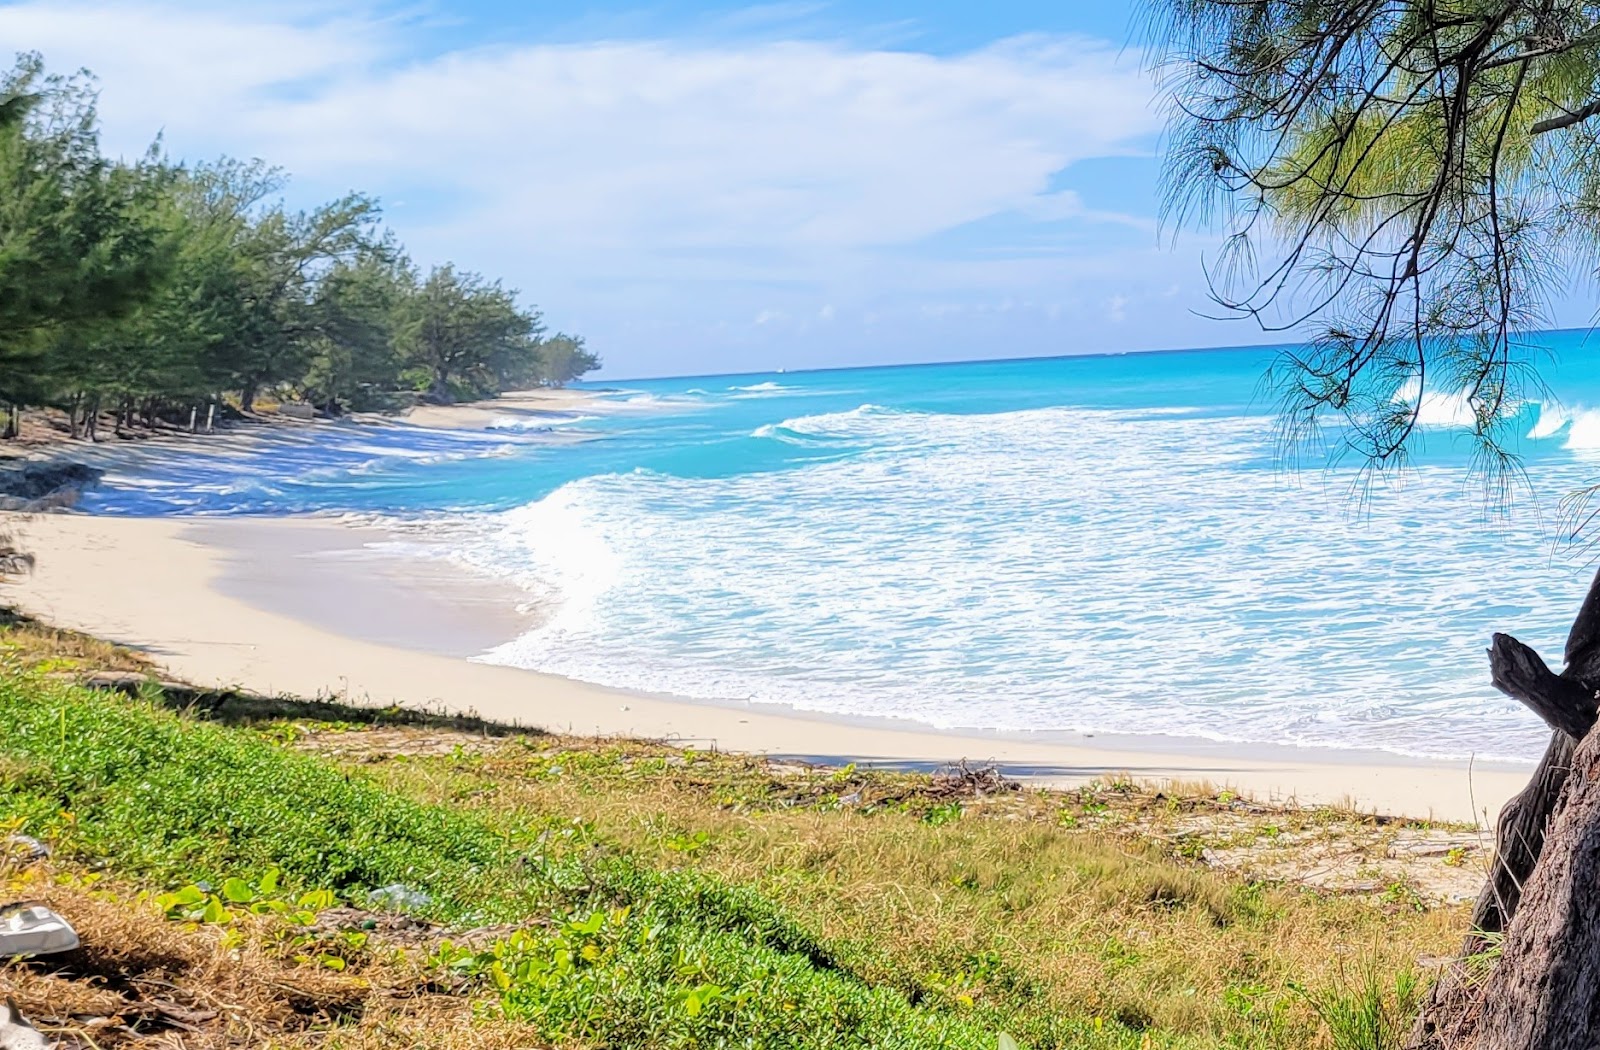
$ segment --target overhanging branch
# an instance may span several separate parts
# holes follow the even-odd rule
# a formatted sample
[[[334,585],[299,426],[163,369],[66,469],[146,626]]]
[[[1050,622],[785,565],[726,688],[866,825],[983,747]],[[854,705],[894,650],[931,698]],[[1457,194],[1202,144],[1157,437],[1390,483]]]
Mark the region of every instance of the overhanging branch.
[[[1589,103],[1577,110],[1536,122],[1530,128],[1531,133],[1537,135],[1569,127],[1585,121],[1600,114],[1600,99]]]

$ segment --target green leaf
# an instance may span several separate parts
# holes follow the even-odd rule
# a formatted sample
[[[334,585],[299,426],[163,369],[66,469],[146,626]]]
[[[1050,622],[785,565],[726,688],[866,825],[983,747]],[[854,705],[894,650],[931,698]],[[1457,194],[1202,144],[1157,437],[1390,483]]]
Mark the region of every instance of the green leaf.
[[[169,901],[176,906],[189,906],[199,904],[206,899],[206,894],[193,884],[183,887],[171,894],[165,895],[160,899]]]
[[[212,897],[201,914],[201,921],[211,924],[220,924],[229,921],[230,915],[220,898]]]
[[[237,878],[228,878],[223,883],[221,888],[222,896],[228,901],[233,903],[246,904],[253,902],[256,897],[256,893],[244,880]]]

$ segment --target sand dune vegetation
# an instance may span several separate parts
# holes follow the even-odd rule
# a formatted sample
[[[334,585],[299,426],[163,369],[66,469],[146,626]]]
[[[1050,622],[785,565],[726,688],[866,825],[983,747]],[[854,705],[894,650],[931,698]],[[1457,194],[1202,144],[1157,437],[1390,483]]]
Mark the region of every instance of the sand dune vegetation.
[[[0,790],[10,830],[50,844],[48,862],[6,864],[7,893],[48,902],[81,921],[81,952],[3,968],[0,981],[43,1028],[121,1047],[183,1032],[184,1046],[550,1046],[993,1047],[1003,1032],[1029,1047],[1370,1047],[1408,1021],[1422,980],[1415,962],[1454,948],[1467,896],[1483,872],[1471,830],[1373,819],[1350,811],[1268,808],[1204,786],[1159,792],[1122,779],[1063,793],[1020,788],[989,770],[957,769],[934,775],[808,767],[647,742],[564,738],[415,712],[130,687],[149,668],[142,656],[17,618],[0,635]],[[1345,858],[1347,882],[1317,883],[1329,855]],[[111,691],[77,684],[96,674],[119,682]]]

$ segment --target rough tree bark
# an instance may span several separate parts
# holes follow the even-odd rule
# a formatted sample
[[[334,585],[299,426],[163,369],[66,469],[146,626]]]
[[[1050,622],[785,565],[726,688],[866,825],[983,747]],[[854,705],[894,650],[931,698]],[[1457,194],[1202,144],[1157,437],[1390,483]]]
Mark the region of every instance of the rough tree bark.
[[[1475,904],[1471,929],[1462,948],[1462,960],[1441,975],[1425,1002],[1406,1044],[1408,1050],[1446,1050],[1467,1044],[1481,1029],[1476,1025],[1482,988],[1472,983],[1465,960],[1488,947],[1492,936],[1509,930],[1540,860],[1568,775],[1575,747],[1596,723],[1596,697],[1600,682],[1600,577],[1597,573],[1569,634],[1564,654],[1566,666],[1560,676],[1552,672],[1536,652],[1508,634],[1495,634],[1489,653],[1492,680],[1496,687],[1526,705],[1553,728],[1551,742],[1527,787],[1503,807],[1496,826],[1496,849],[1491,871]]]
[[[1600,1040],[1600,734],[1591,733],[1577,748],[1538,864],[1524,887],[1522,901],[1504,939],[1501,957],[1481,988],[1481,1005],[1472,1050],[1592,1050]]]

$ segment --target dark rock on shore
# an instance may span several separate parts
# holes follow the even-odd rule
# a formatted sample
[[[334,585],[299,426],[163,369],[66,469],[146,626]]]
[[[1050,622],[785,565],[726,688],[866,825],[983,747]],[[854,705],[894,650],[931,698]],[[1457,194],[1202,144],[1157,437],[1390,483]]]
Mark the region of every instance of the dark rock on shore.
[[[81,463],[44,461],[23,463],[20,467],[0,468],[0,510],[31,512],[43,512],[67,509],[74,505],[84,490],[97,483],[103,475],[102,471]]]

